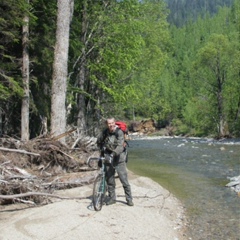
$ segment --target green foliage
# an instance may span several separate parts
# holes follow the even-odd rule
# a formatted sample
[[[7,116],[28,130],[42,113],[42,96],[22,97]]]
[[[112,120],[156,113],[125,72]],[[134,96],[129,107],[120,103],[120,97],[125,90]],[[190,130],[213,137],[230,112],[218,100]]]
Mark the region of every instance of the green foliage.
[[[29,49],[31,60],[31,66],[30,66],[32,70],[30,76],[31,79],[30,86],[32,93],[32,104],[33,108],[37,110],[32,116],[36,121],[36,117],[40,121],[39,115],[49,117],[50,115],[50,99],[52,71],[52,67],[54,50],[55,39],[56,25],[56,17],[57,7],[56,2],[45,0],[31,0],[32,13],[35,17],[30,19],[30,49]]]
[[[230,7],[234,0],[196,0],[198,1],[190,0],[165,0],[170,10],[170,14],[168,18],[168,20],[170,23],[180,27],[184,26],[189,20],[194,21],[200,16],[205,17],[208,13],[212,16],[218,12],[219,7],[227,6]]]
[[[126,100],[124,105],[128,106],[129,112],[135,111],[134,115],[138,114],[144,117],[152,117],[159,114],[162,108],[162,102],[160,98],[161,90],[161,83],[159,80],[159,76],[164,69],[164,66],[168,58],[168,52],[170,48],[170,38],[168,30],[168,25],[166,21],[166,10],[162,1],[145,1],[140,7],[141,12],[138,20],[140,23],[139,33],[144,44],[140,47],[141,54],[136,63],[137,69],[133,73],[131,77],[131,83],[127,85],[133,86],[127,88],[132,90],[128,92],[127,102]]]
[[[142,51],[141,50],[144,44],[141,35],[142,22],[138,19],[140,10],[137,1],[132,1],[131,6],[126,0],[111,7],[105,16],[102,16],[102,20],[104,25],[103,33],[101,39],[97,42],[99,62],[98,64],[91,65],[91,72],[95,73],[95,82],[103,91],[112,96],[115,101],[124,101],[127,94],[122,94],[120,90],[125,88],[125,93],[126,91],[125,85],[129,83],[129,76],[134,69],[138,60],[141,56]]]
[[[167,52],[170,47],[170,40],[166,18],[166,9],[162,1],[150,1],[140,2],[136,0],[129,1],[112,2],[104,7],[101,2],[97,3],[87,2],[77,5],[77,9],[84,9],[84,14],[75,19],[73,23],[74,32],[71,37],[70,55],[71,55],[73,66],[81,68],[81,61],[86,61],[87,66],[85,70],[87,74],[85,81],[83,92],[86,99],[91,101],[92,107],[99,109],[106,114],[120,114],[123,110],[126,112],[132,112],[133,105],[138,112],[153,115],[159,104],[151,104],[158,102],[159,92],[155,90],[159,88],[159,84],[157,80],[167,58]],[[87,23],[91,31],[87,31],[83,34],[79,29],[81,18],[87,19]],[[70,80],[71,84],[76,86],[79,73],[74,70]],[[148,99],[145,105],[140,108],[139,103],[143,99]],[[87,52],[87,60],[83,57]],[[90,101],[85,101],[88,106]],[[81,43],[77,40],[81,38]],[[80,53],[76,50],[80,48]],[[69,89],[74,90],[71,86]]]
[[[194,1],[186,0],[176,1],[150,0],[140,1],[136,0],[108,1],[83,0],[75,2],[74,14],[71,25],[69,60],[69,73],[68,104],[73,107],[69,123],[76,124],[79,108],[82,107],[86,116],[96,120],[101,115],[113,115],[120,119],[130,119],[153,118],[163,125],[169,124],[175,128],[177,134],[191,134],[197,136],[210,135],[218,133],[220,123],[223,117],[231,134],[239,134],[240,126],[240,83],[239,79],[240,65],[240,4],[238,0],[229,8],[232,1],[228,0],[206,1],[208,0]],[[1,30],[0,47],[0,94],[1,106],[11,119],[11,129],[16,129],[19,125],[22,90],[21,61],[22,56],[21,35],[22,20],[25,13],[30,16],[30,82],[31,94],[30,111],[31,131],[33,136],[39,132],[40,116],[50,117],[51,84],[56,25],[56,16],[57,6],[56,1],[40,0],[30,1],[30,5],[26,5],[26,1],[3,0],[0,4],[0,26]],[[79,98],[83,99],[84,106],[79,106]],[[167,18],[174,24],[168,25]],[[168,10],[166,6],[170,7],[170,16]]]
[[[30,121],[34,123],[30,127],[33,132],[39,126],[38,121],[40,121],[38,113],[39,114],[47,116],[49,109],[46,110],[47,106],[50,105],[49,96],[50,98],[50,91],[46,92],[46,88],[50,88],[51,71],[49,69],[51,69],[53,52],[53,47],[55,31],[55,24],[49,19],[55,19],[53,8],[52,5],[56,10],[56,3],[49,3],[49,1],[41,0],[32,0],[29,5],[26,0],[21,0],[17,1],[9,0],[7,1],[3,0],[0,4],[0,26],[1,30],[0,47],[0,56],[1,60],[0,67],[0,99],[3,100],[0,107],[9,120],[9,128],[15,129],[19,129],[19,120],[16,124],[16,119],[21,119],[20,112],[21,100],[23,92],[22,89],[22,74],[21,70],[22,47],[22,34],[23,16],[28,15],[30,19],[29,51],[30,55],[30,89],[31,93],[30,106]],[[15,117],[13,118],[9,117],[11,113]]]
[[[20,41],[21,37],[20,33],[22,22],[23,14],[26,9],[26,5],[24,1],[15,1],[9,0],[11,1],[1,1],[0,6],[0,25],[1,31],[0,36],[0,57],[1,61],[0,66],[0,79],[1,99],[9,99],[12,95],[21,93],[20,85],[18,81],[19,81],[19,76],[21,73],[19,70],[20,65],[19,64],[18,57],[20,56],[17,51],[21,45]]]
[[[232,61],[235,51],[235,50],[230,43],[227,37],[221,34],[213,34],[205,46],[199,50],[199,60],[197,72],[198,78],[201,82],[201,88],[198,94],[208,96],[208,104],[212,107],[208,113],[207,117],[212,118],[216,125],[220,125],[222,120],[227,122],[227,113],[226,109],[228,108],[229,104],[226,97],[229,95],[229,91],[227,88],[234,82],[228,76],[229,69],[232,65]],[[233,93],[237,91],[231,88]]]
[[[176,62],[180,65],[175,65],[175,75],[178,79],[179,85],[182,91],[180,96],[184,97],[185,91],[185,100],[183,100],[184,105],[181,104],[182,120],[194,129],[197,134],[218,134],[220,124],[222,120],[226,121],[229,128],[232,129],[233,125],[229,122],[234,122],[231,118],[233,112],[235,112],[235,117],[238,110],[237,106],[239,97],[238,85],[239,77],[235,71],[236,75],[233,76],[233,69],[240,69],[238,63],[239,55],[238,50],[239,48],[239,42],[237,36],[237,32],[234,28],[233,22],[229,21],[230,17],[230,9],[226,8],[222,8],[216,16],[209,18],[199,19],[195,22],[179,28],[172,28],[176,50],[175,54]],[[235,103],[233,106],[233,99],[235,99]]]

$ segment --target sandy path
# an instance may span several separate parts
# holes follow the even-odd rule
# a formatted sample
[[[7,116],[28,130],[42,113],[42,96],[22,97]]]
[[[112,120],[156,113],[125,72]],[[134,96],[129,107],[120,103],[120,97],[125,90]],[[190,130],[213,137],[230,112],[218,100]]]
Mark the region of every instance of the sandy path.
[[[135,205],[132,207],[127,206],[121,185],[117,178],[117,204],[109,206],[104,206],[100,212],[92,210],[91,201],[92,186],[87,186],[63,191],[59,194],[66,196],[82,196],[87,198],[80,200],[66,200],[54,199],[54,202],[45,206],[22,209],[16,205],[13,210],[0,206],[0,240],[74,240],[82,239],[90,240],[94,239],[103,240],[136,240],[147,239],[174,240],[187,239],[183,233],[185,222],[183,208],[177,199],[155,182],[148,178],[137,176],[131,173],[130,179]]]

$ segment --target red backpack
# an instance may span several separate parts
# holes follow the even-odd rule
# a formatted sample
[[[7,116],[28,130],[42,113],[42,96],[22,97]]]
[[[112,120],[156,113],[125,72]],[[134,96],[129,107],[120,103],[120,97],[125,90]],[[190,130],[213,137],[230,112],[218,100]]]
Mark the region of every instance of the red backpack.
[[[127,141],[128,137],[128,131],[127,124],[124,122],[120,121],[116,121],[115,123],[119,128],[120,129],[122,130],[124,134],[124,140],[125,138],[124,143],[123,145],[125,150],[123,151],[126,151],[126,158],[125,160],[127,164],[128,160],[128,153],[126,147],[128,146],[129,148],[129,145]]]
[[[123,134],[128,134],[128,130],[127,125],[125,122],[120,121],[116,121],[115,124],[125,133]]]
[[[121,121],[118,121],[114,123],[118,126],[118,129],[117,130],[121,129],[123,131],[124,135],[124,144],[123,142],[124,151],[126,151],[126,157],[125,161],[128,162],[128,153],[126,147],[128,146],[129,148],[129,145],[127,141],[128,137],[128,130],[127,125],[126,123]],[[104,131],[103,136],[104,142],[106,138],[107,138],[108,134],[108,129],[107,127]],[[118,137],[118,131],[115,131],[116,137]]]

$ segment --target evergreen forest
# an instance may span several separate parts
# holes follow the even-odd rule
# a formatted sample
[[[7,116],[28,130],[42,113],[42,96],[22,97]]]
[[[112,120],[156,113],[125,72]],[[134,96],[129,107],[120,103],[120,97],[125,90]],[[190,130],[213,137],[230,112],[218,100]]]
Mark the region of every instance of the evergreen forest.
[[[94,136],[106,117],[113,116],[117,119],[132,122],[151,118],[155,120],[159,128],[170,126],[174,128],[174,135],[209,136],[219,138],[240,136],[240,0],[117,0],[66,0],[71,3],[70,16],[59,13],[60,6],[65,0],[52,1],[46,0],[0,0],[0,120],[0,136],[13,136],[23,140],[27,140],[58,128],[63,132],[67,131],[68,126],[76,126],[81,133]],[[54,92],[52,86],[59,83],[55,77],[57,69],[61,76],[62,66],[53,63],[59,58],[56,52],[60,51],[56,46],[62,40],[70,41],[63,50],[67,55],[67,75],[63,74],[67,87],[60,95],[64,96],[64,102],[60,107],[64,109],[63,113],[52,105]],[[69,37],[61,37],[57,27],[65,26],[66,16],[70,22]],[[67,121],[58,125],[53,119],[63,118]],[[60,84],[55,89],[65,88]],[[23,138],[24,130],[28,135]]]

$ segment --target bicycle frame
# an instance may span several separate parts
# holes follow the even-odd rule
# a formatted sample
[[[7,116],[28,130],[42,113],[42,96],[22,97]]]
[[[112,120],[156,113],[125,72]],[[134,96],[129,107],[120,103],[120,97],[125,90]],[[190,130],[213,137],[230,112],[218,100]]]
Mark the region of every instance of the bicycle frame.
[[[107,185],[106,186],[105,173],[105,158],[101,157],[103,158],[90,158],[87,163],[88,163],[89,166],[93,168],[94,165],[90,163],[92,163],[92,161],[96,161],[95,162],[100,160],[102,161],[102,165],[98,174],[95,179],[93,189],[93,196],[92,201],[94,208],[96,211],[100,211],[102,207],[105,196]]]

